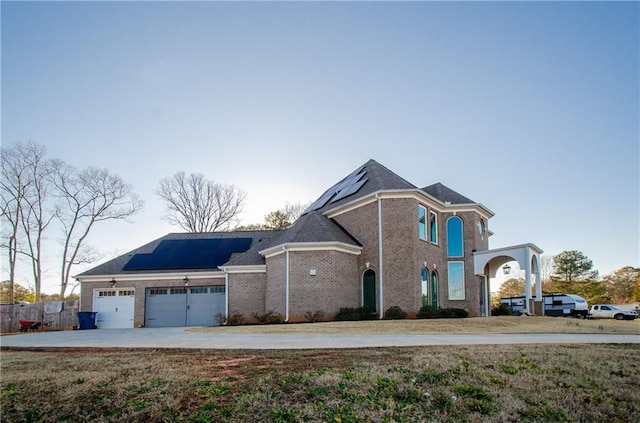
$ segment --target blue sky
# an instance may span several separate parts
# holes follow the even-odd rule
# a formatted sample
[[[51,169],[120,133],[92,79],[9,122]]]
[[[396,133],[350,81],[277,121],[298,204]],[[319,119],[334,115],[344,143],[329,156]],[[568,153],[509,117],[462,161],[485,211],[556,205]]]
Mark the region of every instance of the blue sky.
[[[532,242],[550,254],[576,249],[585,253],[604,274],[626,265],[640,266],[639,189],[639,4],[635,2],[405,2],[48,2],[1,2],[2,23],[2,143],[31,140],[46,146],[49,154],[78,167],[106,167],[123,178],[147,204],[131,223],[110,223],[97,228],[89,241],[103,252],[106,259],[178,229],[161,220],[163,204],[152,194],[160,179],[178,171],[199,172],[218,182],[233,184],[248,194],[244,223],[259,223],[265,214],[290,202],[310,202],[371,157],[419,187],[441,182],[497,213],[490,223],[492,248]],[[44,292],[56,292],[57,263],[47,267]]]

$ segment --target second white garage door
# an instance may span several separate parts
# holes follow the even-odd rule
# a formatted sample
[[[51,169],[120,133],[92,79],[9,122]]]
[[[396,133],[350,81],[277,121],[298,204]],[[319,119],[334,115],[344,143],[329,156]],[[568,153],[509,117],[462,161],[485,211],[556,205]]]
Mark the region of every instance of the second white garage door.
[[[216,324],[215,315],[219,313],[224,314],[225,310],[225,286],[211,286],[206,287],[162,288],[147,288],[146,293],[145,318],[145,326],[150,327],[193,326],[212,326]]]

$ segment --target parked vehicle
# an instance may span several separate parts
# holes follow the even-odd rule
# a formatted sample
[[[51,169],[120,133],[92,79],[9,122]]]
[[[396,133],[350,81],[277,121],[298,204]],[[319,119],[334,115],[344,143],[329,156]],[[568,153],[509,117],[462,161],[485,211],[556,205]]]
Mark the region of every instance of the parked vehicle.
[[[553,293],[555,294],[547,294],[543,295],[544,310],[544,314],[548,316],[559,316],[587,318],[589,311],[588,305],[585,299],[577,295],[571,294]],[[511,308],[511,315],[520,315],[525,309],[525,296],[519,296],[517,297],[505,297],[500,300],[501,304]]]
[[[613,318],[617,320],[634,320],[638,317],[638,313],[634,310],[625,310],[618,307],[614,305],[608,304],[597,304],[592,306],[588,316],[590,318]]]

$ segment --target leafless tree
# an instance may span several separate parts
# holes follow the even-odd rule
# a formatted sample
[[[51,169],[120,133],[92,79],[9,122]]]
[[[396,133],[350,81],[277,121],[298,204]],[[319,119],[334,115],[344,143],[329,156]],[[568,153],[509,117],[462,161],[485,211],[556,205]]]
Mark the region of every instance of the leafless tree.
[[[180,226],[184,230],[191,233],[212,232],[218,230],[225,230],[238,220],[238,216],[241,212],[246,195],[243,191],[237,189],[232,185],[224,185],[207,179],[200,173],[187,175],[183,172],[178,172],[173,176],[162,179],[156,194],[166,202],[167,210],[165,218],[169,223]]]
[[[101,221],[126,219],[141,209],[143,203],[132,191],[131,187],[125,183],[120,177],[111,174],[105,169],[90,168],[80,171],[60,161],[54,161],[52,182],[56,189],[60,205],[57,215],[63,229],[61,271],[61,287],[60,296],[64,297],[73,265],[90,262],[96,258],[94,251],[84,243],[91,229],[96,223]]]
[[[21,210],[26,192],[31,184],[28,170],[25,164],[25,157],[23,153],[28,144],[16,143],[6,147],[2,147],[0,151],[1,171],[0,188],[1,210],[3,222],[9,225],[2,225],[2,247],[8,249],[8,276],[10,300],[13,304],[13,298],[15,275],[15,269],[19,250],[18,243],[21,226]]]

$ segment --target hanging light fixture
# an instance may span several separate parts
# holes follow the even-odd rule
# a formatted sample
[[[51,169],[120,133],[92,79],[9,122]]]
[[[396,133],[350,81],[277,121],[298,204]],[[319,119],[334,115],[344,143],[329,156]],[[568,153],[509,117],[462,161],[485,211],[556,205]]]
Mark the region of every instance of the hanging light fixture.
[[[189,284],[189,279],[186,275],[185,278],[183,280],[185,286],[188,286]]]
[[[114,288],[116,284],[116,281],[113,277],[112,280],[110,282],[112,288]]]
[[[511,271],[511,267],[507,264],[505,264],[502,268],[503,271],[505,275],[509,275]]]

